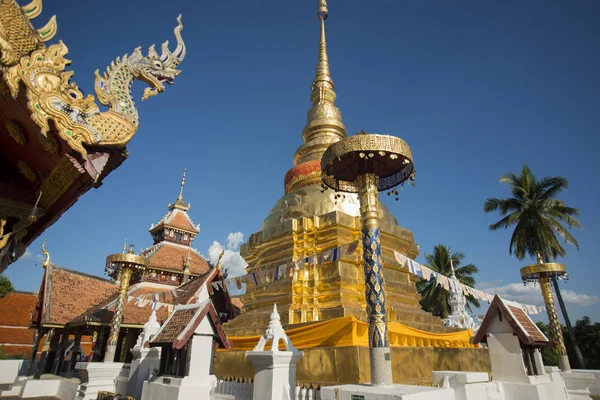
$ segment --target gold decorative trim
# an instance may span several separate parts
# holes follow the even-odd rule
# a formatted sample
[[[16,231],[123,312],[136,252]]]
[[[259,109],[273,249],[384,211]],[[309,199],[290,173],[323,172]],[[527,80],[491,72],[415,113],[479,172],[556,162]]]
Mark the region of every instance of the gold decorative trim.
[[[46,137],[50,128],[49,120],[53,121],[60,138],[85,159],[87,158],[86,146],[100,146],[123,147],[128,143],[136,132],[139,125],[138,115],[130,89],[133,80],[141,80],[151,86],[144,91],[143,100],[162,92],[165,88],[164,84],[171,84],[180,71],[175,68],[185,58],[186,50],[181,34],[183,28],[180,15],[174,32],[177,40],[177,47],[173,53],[168,49],[168,42],[163,43],[161,56],[151,46],[146,57],[142,53],[141,48],[135,49],[131,55],[126,55],[113,61],[104,74],[95,71],[95,92],[99,103],[108,107],[108,111],[102,113],[93,95],[85,96],[75,83],[71,81],[74,72],[64,70],[70,61],[65,58],[69,51],[63,42],[47,47],[42,46],[30,46],[29,50],[14,64],[10,64],[9,60],[0,59],[0,67],[13,98],[17,97],[20,82],[24,84],[27,90],[28,107],[32,114],[32,118],[41,129],[41,134]],[[52,18],[36,37],[46,41],[56,33],[56,19]],[[12,42],[0,41],[0,50],[4,57]],[[17,28],[13,18],[8,20],[4,30]],[[0,26],[4,26],[3,15],[4,8],[0,7]],[[19,9],[22,19],[29,23]],[[4,37],[6,32],[0,32],[0,39]],[[5,1],[12,4],[14,0]]]
[[[21,173],[26,177],[29,181],[34,182],[38,179],[36,174],[28,164],[24,161],[23,160],[19,160],[17,164]]]
[[[8,131],[10,136],[15,140],[15,142],[21,145],[25,145],[27,141],[23,128],[18,121],[12,120],[8,120],[5,126]]]
[[[81,176],[81,172],[76,167],[68,156],[64,155],[41,186],[38,192],[41,190],[42,194],[39,205],[47,209],[53,205],[73,183]]]
[[[41,134],[38,135],[38,139],[43,147],[46,151],[53,154],[57,154],[58,152],[59,146],[57,142],[52,133],[47,133],[47,135],[45,136]]]

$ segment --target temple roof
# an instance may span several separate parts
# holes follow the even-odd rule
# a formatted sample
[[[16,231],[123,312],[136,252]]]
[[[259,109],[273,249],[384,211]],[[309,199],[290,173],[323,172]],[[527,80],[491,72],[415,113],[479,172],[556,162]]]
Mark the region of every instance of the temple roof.
[[[46,268],[36,303],[36,308],[30,324],[34,327],[53,325],[64,325],[90,308],[96,306],[117,293],[118,289],[114,282],[95,276],[49,264]]]
[[[131,286],[127,293],[127,299],[125,303],[122,323],[128,325],[142,325],[147,322],[153,308],[154,294],[158,294],[160,303],[174,306],[194,303],[204,285],[223,278],[221,273],[217,269],[213,269],[208,272],[193,279],[180,287],[175,288],[144,282]],[[79,325],[85,323],[93,323],[110,324],[114,312],[118,293],[115,292],[112,296],[96,306],[89,308],[68,323],[72,325]],[[157,319],[164,322],[169,314],[168,307],[160,306],[157,310]],[[229,312],[228,305],[228,294],[224,291],[226,295],[224,299],[216,299],[220,304],[216,307],[222,312]]]
[[[200,275],[205,273],[211,269],[207,262],[198,251],[186,245],[166,241],[162,241],[141,252],[141,255],[147,258],[149,263],[149,268],[168,271],[183,272],[184,268],[183,265],[188,255],[188,250],[190,257],[189,272],[194,275]]]
[[[533,345],[542,346],[550,344],[549,340],[518,304],[504,299],[496,295],[493,300],[476,335],[472,342],[476,344],[483,342],[487,342],[487,335],[490,325],[496,317],[500,319],[505,318],[509,325],[513,328],[514,332],[519,338],[520,341],[526,345]]]
[[[142,283],[131,286],[127,293],[128,299],[125,301],[122,324],[129,325],[144,325],[148,320],[152,312],[153,305],[153,301],[148,301],[143,304],[135,304],[135,297],[154,294],[170,292],[173,289],[169,287],[158,287],[154,285],[150,286],[145,283]],[[109,324],[114,314],[118,293],[114,293],[111,297],[94,307],[88,309],[69,322],[72,325],[79,325],[83,323],[94,323]],[[166,307],[160,307],[156,311],[158,321],[163,321],[170,315]]]
[[[181,349],[193,335],[196,329],[205,317],[210,318],[210,322],[216,333],[218,342],[220,346],[228,349],[233,348],[224,332],[217,312],[211,300],[208,299],[203,302],[190,305],[178,305],[162,327],[155,338],[151,342],[151,344],[158,345],[171,344],[174,349]]]
[[[176,208],[174,208],[167,213],[156,225],[152,225],[149,232],[155,232],[166,227],[173,228],[197,234],[200,232],[200,225],[195,225],[186,211]]]

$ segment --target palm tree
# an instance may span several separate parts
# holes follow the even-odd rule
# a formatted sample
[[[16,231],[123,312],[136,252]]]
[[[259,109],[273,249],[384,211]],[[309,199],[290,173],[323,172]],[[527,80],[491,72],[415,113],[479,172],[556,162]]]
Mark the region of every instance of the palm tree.
[[[563,201],[557,199],[558,195],[569,186],[568,179],[561,177],[547,177],[537,180],[527,165],[523,165],[520,176],[510,173],[501,176],[500,183],[507,183],[511,189],[512,197],[506,199],[488,198],[484,204],[484,213],[499,211],[503,218],[489,227],[492,230],[514,227],[509,247],[509,254],[515,254],[520,261],[527,255],[535,259],[539,253],[545,261],[555,260],[558,256],[565,256],[566,251],[558,239],[559,236],[565,243],[573,245],[579,250],[578,242],[566,228],[583,228],[582,224],[575,218],[579,213],[576,208],[567,207]],[[583,358],[578,347],[556,277],[552,279],[557,296],[580,367],[584,369]]]
[[[425,254],[427,262],[426,266],[442,275],[451,276],[452,270],[450,260],[452,257],[452,263],[455,269],[455,274],[459,281],[464,284],[469,286],[474,287],[475,281],[473,274],[479,271],[475,265],[471,264],[460,266],[465,256],[462,252],[457,252],[451,253],[449,247],[446,245],[437,244],[433,250],[433,254]],[[421,281],[417,282],[417,290],[421,295],[420,304],[424,310],[442,318],[446,318],[450,312],[448,302],[449,292],[438,286],[433,278],[431,281]],[[474,296],[466,296],[467,302],[466,308],[472,313],[471,305],[479,307],[479,302]]]

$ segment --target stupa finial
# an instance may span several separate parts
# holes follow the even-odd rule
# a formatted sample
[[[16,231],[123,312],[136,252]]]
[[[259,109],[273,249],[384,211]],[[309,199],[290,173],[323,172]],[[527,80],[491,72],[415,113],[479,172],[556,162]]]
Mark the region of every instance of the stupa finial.
[[[326,0],[318,0],[317,18],[321,21],[321,28],[319,52],[316,73],[315,79],[313,82],[313,89],[320,87],[326,87],[330,89],[334,89],[333,81],[331,77],[328,59],[325,29],[325,21],[328,17],[328,9]]]
[[[306,162],[319,160],[327,148],[332,144],[347,136],[346,129],[342,121],[341,112],[335,105],[336,95],[334,89],[334,83],[331,76],[326,43],[325,21],[328,17],[328,9],[326,0],[318,0],[317,18],[321,21],[320,40],[316,72],[312,85],[310,98],[312,103],[312,108],[308,111],[306,124],[302,133],[303,144],[298,148],[294,157],[295,166]],[[309,181],[320,185],[320,179],[300,179],[296,181],[304,185]],[[292,185],[286,188],[286,192],[293,189]],[[293,176],[299,171],[289,171]],[[318,173],[312,175],[319,177]]]

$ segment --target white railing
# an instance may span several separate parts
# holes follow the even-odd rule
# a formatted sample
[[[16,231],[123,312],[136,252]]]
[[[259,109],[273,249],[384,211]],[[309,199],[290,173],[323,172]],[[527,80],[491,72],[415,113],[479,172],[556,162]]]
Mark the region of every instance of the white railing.
[[[215,389],[215,399],[224,400],[253,400],[253,382],[237,380],[223,380],[219,379]],[[320,400],[320,388],[313,388],[312,385],[295,386],[295,396],[293,400]]]
[[[296,386],[295,393],[295,400],[321,400],[320,393],[320,388],[313,388],[312,386],[308,386],[301,385],[303,386]]]
[[[120,395],[125,396],[127,391],[127,386],[129,378],[130,370],[130,364],[124,364],[119,374],[115,379],[115,393]]]

